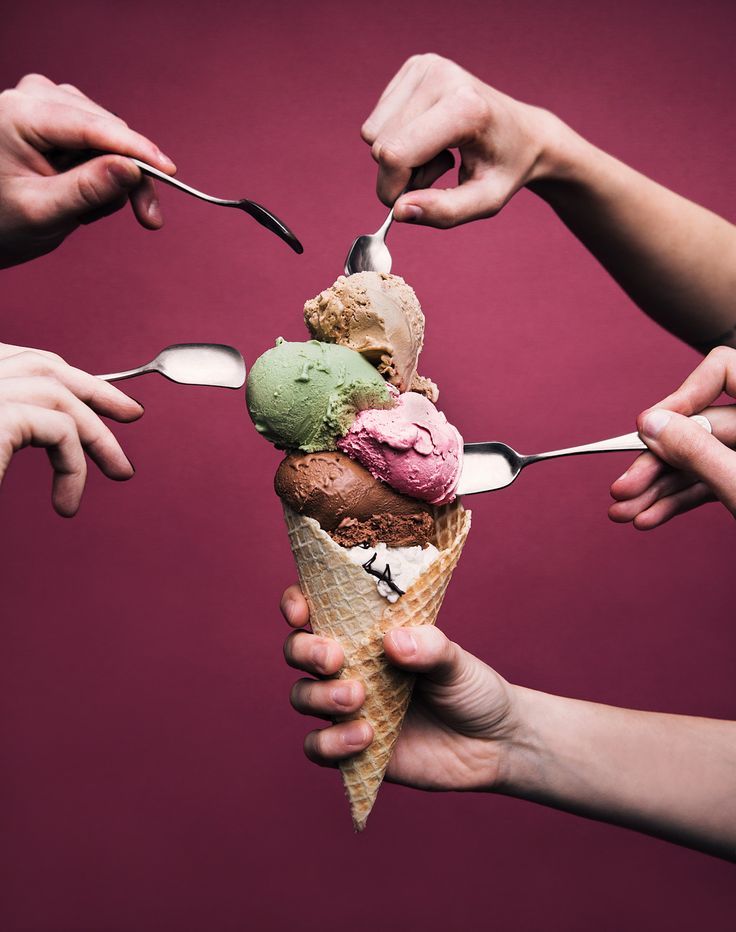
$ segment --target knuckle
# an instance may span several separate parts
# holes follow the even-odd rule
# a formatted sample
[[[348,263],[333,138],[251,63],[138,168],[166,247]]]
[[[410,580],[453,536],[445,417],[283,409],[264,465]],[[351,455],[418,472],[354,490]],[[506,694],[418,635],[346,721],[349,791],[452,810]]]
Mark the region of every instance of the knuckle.
[[[61,358],[55,354],[46,355],[31,350],[27,350],[20,354],[20,361],[30,374],[41,377],[52,377],[55,373],[57,365],[64,362]]]
[[[461,83],[454,91],[454,101],[457,109],[471,124],[478,131],[482,130],[489,121],[492,115],[492,106],[485,96],[469,83]]]
[[[76,422],[71,415],[64,411],[58,411],[57,414],[63,433],[68,437],[78,437]]]
[[[77,178],[77,187],[80,198],[84,203],[91,208],[99,207],[105,200],[105,191],[97,178],[93,175],[84,171]]]
[[[390,171],[400,170],[404,165],[404,161],[401,143],[395,140],[377,140],[373,148],[373,154],[376,161],[381,165]]]
[[[14,110],[19,104],[24,95],[17,88],[4,89],[0,94],[0,111],[7,112]]]
[[[49,79],[37,72],[32,72],[23,76],[18,82],[17,87],[19,88],[36,86],[40,84],[47,85],[53,83]]]
[[[68,391],[62,383],[51,373],[40,374],[35,377],[35,384],[48,399],[53,399],[53,405],[56,409],[62,404]]]
[[[417,63],[423,66],[428,74],[431,73],[436,74],[452,72],[456,67],[453,62],[434,52],[426,52],[415,56]]]

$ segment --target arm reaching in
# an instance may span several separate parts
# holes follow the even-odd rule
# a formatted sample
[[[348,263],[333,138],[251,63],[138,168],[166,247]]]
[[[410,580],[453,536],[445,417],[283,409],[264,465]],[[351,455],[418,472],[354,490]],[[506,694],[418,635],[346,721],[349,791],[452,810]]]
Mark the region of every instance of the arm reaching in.
[[[107,477],[117,480],[132,478],[134,470],[113,434],[98,415],[109,417],[121,422],[134,421],[144,414],[141,405],[111,385],[67,364],[55,354],[0,343],[0,484],[3,479],[14,454],[25,446],[45,447],[54,472],[52,498],[54,507],[61,516],[72,517],[78,510],[86,479],[85,451]]]
[[[412,702],[387,772],[387,780],[426,790],[478,790],[510,795],[634,829],[736,861],[736,723],[701,718],[632,711],[554,696],[511,685],[488,666],[452,642],[434,627],[395,628],[383,640],[386,653],[392,664],[418,674]],[[328,718],[360,709],[365,691],[358,681],[300,679],[292,688],[291,703],[300,713]],[[370,726],[358,720],[329,726],[306,736],[305,753],[314,762],[328,766],[365,748],[371,740]],[[286,639],[285,656],[291,666],[317,676],[336,676],[344,660],[339,643],[297,630]],[[308,606],[298,587],[292,586],[283,594],[282,611],[290,625],[299,629],[308,623]]]
[[[395,219],[445,228],[497,214],[521,188],[526,187],[541,196],[644,311],[668,330],[705,352],[716,344],[736,344],[736,227],[711,212],[675,194],[587,142],[551,113],[512,99],[440,56],[432,54],[411,57],[393,78],[361,130],[378,165],[377,192],[385,204],[395,203]],[[457,149],[461,160],[457,185],[443,190],[428,187],[454,164],[450,149]],[[417,189],[402,195],[413,169],[422,166]]]
[[[130,129],[122,119],[105,110],[72,85],[57,85],[43,76],[31,74],[23,78],[16,87],[0,93],[0,268],[20,263],[52,251],[81,224],[87,224],[118,210],[129,200],[140,224],[149,229],[158,229],[163,223],[155,187],[126,156],[135,156],[170,174],[174,174],[175,166],[150,140]],[[109,152],[62,172],[56,166],[88,151]]]
[[[711,406],[723,392],[736,399],[736,349],[720,347],[712,351],[676,391],[639,416],[638,427],[651,452],[641,454],[627,471],[612,484],[611,493],[616,502],[609,508],[609,516],[616,522],[632,522],[638,530],[650,530],[663,524],[678,514],[686,512],[707,502],[720,501],[736,517],[736,405]],[[704,413],[713,425],[712,436],[688,419],[691,414]]]

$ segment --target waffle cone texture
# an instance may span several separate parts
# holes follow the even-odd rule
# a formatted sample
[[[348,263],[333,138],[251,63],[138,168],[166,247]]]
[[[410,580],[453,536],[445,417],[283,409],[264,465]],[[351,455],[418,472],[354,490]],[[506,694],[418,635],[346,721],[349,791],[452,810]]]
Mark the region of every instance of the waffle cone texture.
[[[360,712],[340,719],[345,720],[362,718],[372,724],[374,739],[368,748],[342,763],[340,767],[355,830],[362,831],[375,801],[409,704],[415,676],[391,667],[384,658],[383,635],[393,627],[435,624],[447,586],[462,551],[470,526],[470,514],[457,499],[452,504],[435,508],[435,544],[440,552],[438,557],[395,603],[390,603],[378,593],[375,578],[351,560],[314,519],[298,515],[285,505],[284,510],[291,548],[297,565],[300,583],[309,605],[311,625],[316,634],[337,640],[344,649],[345,661],[340,677],[361,680],[365,685],[366,699]]]

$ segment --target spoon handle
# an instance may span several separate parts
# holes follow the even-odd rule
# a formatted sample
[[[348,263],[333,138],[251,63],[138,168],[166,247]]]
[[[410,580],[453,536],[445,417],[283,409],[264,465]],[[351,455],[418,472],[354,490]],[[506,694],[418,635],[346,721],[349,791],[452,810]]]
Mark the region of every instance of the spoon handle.
[[[579,446],[532,455],[523,457],[523,466],[540,460],[572,455],[602,452],[610,452],[634,450],[646,450],[647,446],[636,431],[631,433]],[[690,418],[712,434],[712,427],[707,418],[701,415],[695,415]]]
[[[98,375],[95,377],[108,382],[123,380],[156,371],[158,371],[150,363],[134,369],[108,374]]]
[[[140,160],[136,158],[129,157],[132,162],[137,165],[143,174],[150,176],[183,192],[208,202],[224,206],[239,206],[240,202],[236,200],[223,199],[212,196],[200,191]]]

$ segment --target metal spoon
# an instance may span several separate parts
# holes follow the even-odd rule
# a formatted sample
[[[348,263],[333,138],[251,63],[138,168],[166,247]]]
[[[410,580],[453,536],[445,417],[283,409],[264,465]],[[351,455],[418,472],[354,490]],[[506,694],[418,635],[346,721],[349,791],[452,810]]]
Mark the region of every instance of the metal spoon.
[[[385,238],[393,221],[393,207],[382,225],[374,234],[365,234],[356,238],[351,247],[345,261],[344,272],[349,275],[365,271],[374,271],[388,274],[391,270],[392,264],[392,257],[385,243]]]
[[[237,389],[244,385],[246,373],[245,361],[239,351],[232,346],[217,344],[192,343],[172,345],[164,349],[150,362],[140,367],[115,373],[100,375],[96,377],[106,381],[122,380],[157,371],[172,381],[183,384],[204,385]]]
[[[136,158],[129,158],[133,163],[137,165],[143,173],[195,197],[216,205],[241,209],[250,215],[259,223],[281,238],[298,254],[303,253],[303,246],[292,231],[272,213],[260,204],[245,198],[235,200],[218,198],[204,193],[174,178],[146,163]]]
[[[365,234],[356,238],[351,247],[345,260],[344,273],[349,275],[365,271],[372,271],[389,274],[392,266],[392,257],[385,243],[385,239],[394,219],[394,212],[393,207],[382,225],[374,234]],[[407,185],[398,197],[415,188],[422,169],[414,169]]]
[[[519,454],[509,446],[500,442],[493,442],[465,444],[462,470],[457,489],[457,495],[466,495],[501,489],[511,484],[525,466],[541,460],[580,454],[648,449],[639,434],[635,432],[585,445],[532,455]],[[696,415],[691,418],[712,434],[711,424],[705,416]]]

